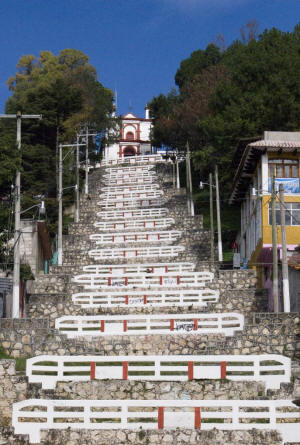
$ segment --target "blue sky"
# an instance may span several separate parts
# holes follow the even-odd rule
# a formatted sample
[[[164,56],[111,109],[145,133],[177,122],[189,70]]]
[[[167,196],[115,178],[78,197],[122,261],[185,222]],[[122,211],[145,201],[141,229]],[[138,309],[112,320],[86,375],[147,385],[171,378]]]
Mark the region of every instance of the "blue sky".
[[[41,50],[49,50],[56,54],[63,48],[76,48],[86,53],[97,70],[99,79],[104,85],[118,91],[118,113],[127,113],[130,103],[134,113],[143,117],[145,104],[159,93],[167,93],[174,84],[174,76],[181,61],[189,56],[192,51],[202,48],[215,39],[218,33],[223,33],[227,46],[239,36],[239,30],[243,24],[254,18],[258,21],[260,32],[267,28],[276,27],[285,31],[291,31],[300,19],[300,0],[0,0],[0,49],[1,57],[0,80],[0,112],[4,111],[5,102],[9,94],[6,84],[7,79],[16,72],[16,64],[21,56],[27,54],[38,55]]]

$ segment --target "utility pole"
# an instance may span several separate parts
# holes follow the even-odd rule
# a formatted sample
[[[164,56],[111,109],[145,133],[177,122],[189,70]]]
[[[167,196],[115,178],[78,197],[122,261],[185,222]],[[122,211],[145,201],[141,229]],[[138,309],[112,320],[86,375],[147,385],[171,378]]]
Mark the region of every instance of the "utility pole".
[[[218,240],[218,258],[219,262],[223,262],[222,240],[221,225],[220,206],[219,188],[218,173],[218,167],[216,164],[215,168],[215,172],[216,200],[217,220]]]
[[[88,181],[89,165],[88,147],[88,141],[89,133],[88,124],[86,127],[86,148],[85,165],[85,194],[88,195],[89,191]]]
[[[14,256],[13,279],[13,286],[12,309],[12,318],[19,318],[20,316],[19,306],[20,290],[19,286],[20,280],[20,237],[21,233],[20,226],[20,219],[21,197],[21,175],[19,170],[16,171],[15,192],[15,216],[14,239]],[[10,118],[17,119],[17,129],[16,142],[18,151],[22,150],[21,149],[21,127],[22,119],[42,119],[42,115],[23,115],[20,111],[15,114],[0,114],[0,118]]]
[[[63,170],[62,149],[62,144],[59,144],[59,168],[58,189],[58,202],[59,206],[58,215],[58,265],[61,266],[62,264],[62,211],[62,176]]]
[[[287,253],[287,245],[286,232],[285,219],[284,196],[284,189],[283,184],[279,184],[279,201],[280,205],[281,223],[281,229],[282,251],[282,279],[284,312],[290,312],[290,305],[289,284],[288,270]]]
[[[277,241],[277,237],[276,214],[276,199],[275,182],[275,178],[276,177],[272,176],[271,197],[272,224],[272,236],[273,258],[273,290],[274,308],[274,312],[277,313],[279,312],[278,283],[278,262]]]
[[[210,250],[211,254],[210,255],[211,259],[211,263],[214,263],[214,231],[213,212],[213,188],[212,177],[212,173],[209,173],[209,180],[210,200]]]
[[[191,216],[194,216],[194,204],[192,196],[192,182],[191,167],[190,152],[189,143],[187,142],[186,148],[187,146],[186,163],[187,185],[188,206],[188,210]]]
[[[76,203],[75,222],[78,223],[79,221],[79,205],[80,207],[79,198],[79,166],[80,168],[79,159],[79,135],[77,135],[76,148],[76,186],[77,184],[76,191]]]
[[[179,166],[178,155],[176,155],[176,188],[179,189],[180,189],[180,181],[179,170]]]

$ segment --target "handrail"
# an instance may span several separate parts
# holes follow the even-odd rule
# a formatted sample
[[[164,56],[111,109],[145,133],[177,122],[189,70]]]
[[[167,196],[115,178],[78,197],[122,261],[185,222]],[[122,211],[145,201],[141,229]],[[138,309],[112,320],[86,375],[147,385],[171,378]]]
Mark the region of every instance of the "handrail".
[[[167,263],[148,263],[122,264],[95,264],[83,266],[83,272],[93,273],[100,274],[98,273],[119,274],[128,274],[132,273],[134,274],[145,273],[160,274],[165,273],[178,272],[193,271],[195,268],[195,264],[188,262]]]
[[[145,208],[147,209],[129,210],[119,210],[107,211],[97,212],[97,216],[104,220],[113,219],[122,219],[128,220],[128,218],[135,218],[133,219],[148,217],[157,217],[166,216],[169,212],[169,210],[165,208],[155,208],[151,209]]]
[[[162,197],[158,198],[148,198],[126,199],[118,201],[119,200],[113,201],[106,201],[102,202],[102,201],[97,202],[97,206],[98,205],[105,209],[120,208],[139,208],[148,207],[159,206],[165,204],[166,200],[166,198]]]
[[[236,381],[264,381],[267,389],[279,389],[282,382],[290,383],[291,373],[291,358],[276,354],[270,354],[252,355],[173,355],[163,356],[157,355],[137,356],[133,355],[125,356],[73,356],[43,355],[26,359],[26,375],[30,383],[41,383],[43,389],[54,389],[58,381],[87,381],[97,379],[113,379],[159,381],[181,381],[205,379],[226,379]]]
[[[96,234],[90,234],[89,239],[97,244],[108,244],[132,243],[143,242],[143,243],[160,241],[161,242],[176,241],[181,237],[182,231],[171,230],[173,231],[166,231],[134,232],[118,233],[108,234],[104,233]]]
[[[112,258],[116,259],[150,257],[175,257],[179,254],[185,250],[185,246],[178,245],[176,246],[164,246],[160,247],[158,246],[144,247],[128,248],[94,249],[88,251],[88,255],[96,260],[99,260]]]
[[[175,290],[143,291],[121,291],[113,292],[109,290],[92,292],[88,291],[72,294],[72,304],[79,305],[83,308],[104,308],[116,307],[129,309],[133,307],[155,308],[160,307],[205,307],[209,304],[218,302],[219,298],[219,292],[211,289],[188,289],[190,290],[183,289]]]
[[[108,192],[108,191],[116,193],[118,192],[123,193],[123,192],[138,191],[155,190],[160,188],[159,184],[155,183],[154,184],[134,185],[114,186],[106,187],[108,186],[103,187],[101,190],[104,192]]]
[[[147,288],[154,287],[191,287],[198,286],[203,287],[207,281],[211,282],[214,275],[210,272],[173,272],[161,274],[159,272],[155,274],[148,273],[130,274],[131,273],[125,275],[121,274],[92,274],[94,273],[76,275],[72,280],[73,282],[84,285],[85,289],[94,289],[106,287],[143,287]]]
[[[123,178],[125,177],[117,178],[119,177],[106,179],[104,182],[106,186],[111,185],[115,185],[134,184],[146,184],[153,183],[155,177],[151,176],[144,176],[138,177],[134,176],[136,177],[131,177]]]
[[[146,165],[144,166],[138,166],[130,167],[132,166],[122,167],[116,167],[118,168],[110,167],[110,168],[105,170],[105,173],[109,175],[114,174],[119,174],[135,172],[145,172],[149,171],[153,169],[153,166]],[[153,172],[154,174],[154,169]]]
[[[163,228],[175,224],[174,218],[162,218],[158,219],[152,218],[141,220],[129,220],[125,219],[122,221],[118,220],[114,222],[98,222],[94,223],[95,227],[105,231],[117,230],[138,229]]]
[[[15,430],[15,434],[28,434],[31,443],[40,443],[40,430],[57,429],[77,429],[103,430],[122,429],[137,430],[141,429],[150,430],[183,428],[209,430],[215,428],[222,430],[249,430],[253,428],[263,430],[276,430],[280,432],[284,442],[293,442],[299,435],[299,409],[289,400],[131,400],[53,400],[29,399],[13,404],[12,424]],[[60,420],[58,424],[56,420],[58,416]]]
[[[226,336],[232,336],[235,331],[243,330],[244,324],[244,315],[236,313],[224,313],[194,314],[168,314],[152,315],[154,314],[132,315],[88,316],[64,316],[60,317],[55,320],[55,328],[60,332],[66,334],[68,338],[72,338],[84,336],[105,336],[118,335],[122,336],[135,335],[156,335],[160,334],[175,335],[179,334],[183,335],[222,334]]]
[[[119,192],[107,192],[100,195],[101,201],[101,202],[106,201],[117,200],[130,200],[144,198],[155,198],[161,196],[163,196],[163,191],[159,190],[153,190],[147,191],[149,190],[142,191],[136,190],[138,191],[124,192],[125,193]],[[100,205],[99,202],[98,205]]]
[[[101,166],[106,166],[124,164],[146,163],[152,163],[159,162],[163,161],[163,157],[160,155],[149,155],[141,156],[137,155],[139,156],[125,157],[124,157],[116,159],[109,159],[107,160],[105,159],[101,161]]]

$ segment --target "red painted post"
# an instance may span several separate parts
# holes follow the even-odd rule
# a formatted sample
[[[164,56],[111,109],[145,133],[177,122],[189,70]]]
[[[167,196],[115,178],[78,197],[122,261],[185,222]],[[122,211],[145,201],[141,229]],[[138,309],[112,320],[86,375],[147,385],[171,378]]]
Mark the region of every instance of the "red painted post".
[[[125,304],[128,305],[129,303],[129,298],[127,294],[125,297]]]
[[[194,330],[197,330],[198,328],[198,320],[196,319],[194,319]]]
[[[201,428],[201,414],[200,407],[195,407],[195,429],[196,429],[200,430]]]
[[[90,365],[90,378],[91,380],[95,379],[96,364],[95,362],[91,362]]]
[[[188,363],[188,380],[193,380],[194,376],[194,362],[190,361]]]
[[[124,361],[126,362],[123,362],[123,372],[122,379],[127,380],[128,378],[128,361]]]
[[[170,319],[170,330],[173,331],[174,329],[174,319]]]
[[[177,276],[177,283],[179,286],[180,282],[180,276]]]
[[[163,277],[162,276],[158,277],[160,278],[160,285],[164,284],[163,283]]]
[[[127,320],[123,320],[123,331],[126,332],[127,330]]]
[[[148,296],[144,295],[144,304],[147,304],[147,297]]]
[[[158,429],[163,429],[164,427],[164,407],[158,407]]]
[[[168,266],[165,266],[165,272],[168,273]]]
[[[111,286],[111,277],[108,277],[108,286]]]
[[[128,277],[125,277],[125,286],[128,286]]]
[[[136,249],[135,254],[136,258],[138,255],[138,251]]]
[[[106,321],[102,320],[100,322],[100,328],[101,332],[104,332],[105,328],[105,322]]]
[[[227,366],[225,361],[221,361],[223,362],[220,362],[221,374],[221,379],[226,379],[227,369],[226,371]]]

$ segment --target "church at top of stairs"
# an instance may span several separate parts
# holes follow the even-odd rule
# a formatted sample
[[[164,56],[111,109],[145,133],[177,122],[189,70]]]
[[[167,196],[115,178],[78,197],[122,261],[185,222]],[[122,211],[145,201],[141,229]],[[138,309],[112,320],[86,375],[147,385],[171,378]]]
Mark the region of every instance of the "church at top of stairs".
[[[116,140],[115,142],[105,148],[105,152],[104,156],[105,160],[114,160],[132,156],[143,155],[148,155],[152,153],[152,149],[150,141],[150,132],[152,124],[152,119],[150,119],[149,110],[146,106],[145,111],[145,118],[138,117],[131,112],[129,112],[121,117],[121,124],[117,131]]]

